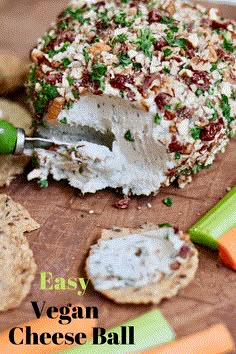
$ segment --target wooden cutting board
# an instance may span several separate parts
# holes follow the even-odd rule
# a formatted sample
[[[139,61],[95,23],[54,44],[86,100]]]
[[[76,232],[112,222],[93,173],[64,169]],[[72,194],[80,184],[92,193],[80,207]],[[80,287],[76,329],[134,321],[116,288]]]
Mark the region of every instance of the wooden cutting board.
[[[192,184],[181,190],[174,186],[164,189],[155,197],[132,197],[128,210],[119,210],[112,207],[113,203],[119,200],[122,196],[111,190],[102,191],[92,195],[81,196],[79,191],[68,186],[66,182],[50,181],[48,189],[40,189],[35,181],[27,182],[26,174],[18,178],[7,188],[0,189],[0,193],[6,193],[26,207],[41,226],[39,230],[27,235],[38,266],[38,271],[30,293],[20,307],[12,311],[0,314],[0,331],[14,326],[35,317],[30,301],[46,301],[48,306],[62,305],[80,302],[92,306],[97,306],[99,310],[99,324],[108,328],[135,317],[156,307],[148,305],[118,305],[96,293],[90,285],[82,299],[73,291],[44,291],[39,289],[39,272],[52,272],[54,276],[72,277],[85,276],[84,263],[90,247],[100,237],[101,229],[114,226],[125,227],[136,227],[146,222],[159,223],[167,222],[185,231],[220,199],[226,192],[226,188],[236,185],[236,165],[235,161],[236,141],[234,137],[224,153],[217,156],[215,164],[208,170],[202,171],[194,178]],[[158,306],[175,330],[178,336],[188,335],[218,322],[225,322],[236,342],[236,274],[219,263],[217,252],[198,246],[200,257],[199,269],[193,282],[172,299],[164,301]],[[0,1],[0,16],[3,30],[1,36],[1,47],[12,50],[26,57],[28,50],[36,40],[37,36],[43,33],[49,23],[68,1],[51,1],[41,0],[35,1],[21,0],[14,3],[14,9],[11,0]],[[161,202],[167,196],[173,198],[173,206],[169,208]],[[50,11],[43,10],[50,7]],[[152,207],[148,208],[148,202]],[[93,214],[88,213],[93,210]]]

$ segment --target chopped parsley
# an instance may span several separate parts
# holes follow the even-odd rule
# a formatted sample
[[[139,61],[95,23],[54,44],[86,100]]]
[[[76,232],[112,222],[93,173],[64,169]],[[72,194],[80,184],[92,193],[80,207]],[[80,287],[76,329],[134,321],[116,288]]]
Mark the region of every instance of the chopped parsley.
[[[175,152],[175,160],[179,160],[181,157],[181,156],[180,152]]]
[[[124,92],[125,91],[121,90],[120,89],[119,94],[123,99],[124,97]]]
[[[82,174],[83,174],[84,171],[82,165],[79,169],[79,173]]]
[[[234,120],[234,118],[230,116],[231,112],[231,108],[229,104],[229,100],[227,96],[226,95],[222,95],[220,103],[220,107],[222,111],[224,117],[227,119],[229,125],[233,120]]]
[[[184,48],[185,50],[186,44],[187,42],[185,38],[176,38],[174,37],[174,33],[171,31],[170,31],[167,33],[166,40],[168,44],[169,45],[173,47],[177,47]]]
[[[136,141],[135,140],[132,135],[129,129],[125,134],[124,137],[127,141],[132,142]]]
[[[180,30],[179,29],[177,26],[171,25],[169,27],[172,32],[176,33]]]
[[[191,128],[190,131],[191,135],[194,140],[196,140],[200,138],[200,135],[201,129],[198,127],[194,128]]]
[[[34,102],[34,106],[36,113],[42,114],[46,105],[48,102],[49,101],[53,100],[59,95],[56,87],[48,83],[41,83],[42,90],[38,93],[38,97],[37,98]]]
[[[65,117],[61,119],[60,122],[60,123],[64,124],[68,124],[67,118]]]
[[[170,69],[166,67],[164,67],[163,70],[165,73],[170,73]]]
[[[79,93],[74,89],[71,90],[73,95],[75,99],[78,99],[79,97]]]
[[[216,70],[217,70],[217,64],[215,63],[213,63],[211,67],[210,72],[212,72]]]
[[[60,28],[64,30],[64,29],[68,28],[69,24],[68,22],[64,21],[62,21],[59,25]]]
[[[208,98],[206,101],[206,106],[211,109],[213,108],[214,110],[214,105]]]
[[[110,22],[110,20],[107,14],[107,9],[105,12],[99,13],[99,16],[101,19],[102,24],[106,27],[108,27]]]
[[[148,9],[149,11],[152,10],[153,6],[154,8],[156,4],[156,2],[153,2],[148,5]]]
[[[224,39],[222,44],[222,48],[229,52],[232,52],[233,54],[234,50],[234,46],[233,42],[230,41],[232,40],[230,40],[227,32],[223,33],[223,35]]]
[[[105,76],[107,71],[107,67],[101,63],[99,62],[98,62],[92,66],[92,72],[90,74],[92,80],[99,83],[99,88],[102,90],[104,90],[104,76]]]
[[[84,18],[82,15],[83,12],[86,11],[86,8],[78,8],[74,9],[70,7],[65,10],[65,15],[67,15],[71,16],[74,20],[78,20],[81,24],[85,24],[84,23],[89,21],[91,19],[87,18]]]
[[[123,34],[120,34],[114,37],[111,42],[112,46],[114,47],[116,43],[122,43],[126,41],[127,39],[127,35],[126,35],[122,33]]]
[[[86,62],[87,62],[91,59],[87,51],[85,50],[87,49],[83,49],[83,54]]]
[[[47,179],[43,179],[43,180],[38,181],[38,185],[39,184],[41,188],[47,188],[48,186],[48,180]]]
[[[171,17],[162,16],[160,22],[164,24],[171,24],[176,21],[176,20]]]
[[[200,89],[197,89],[197,91],[195,93],[198,97],[204,93],[204,90]]]
[[[72,101],[70,102],[66,102],[65,105],[67,109],[71,109],[74,105],[74,102]]]
[[[129,66],[127,65],[132,64],[132,60],[130,58],[127,53],[120,53],[122,54],[118,54],[118,58],[121,66],[124,67]]]
[[[133,21],[127,21],[126,18],[126,14],[122,11],[118,14],[120,15],[115,15],[114,17],[114,21],[116,24],[120,24],[123,27],[130,27]]]
[[[36,66],[32,67],[32,68],[28,75],[28,79],[31,83],[35,83],[39,81],[36,73],[37,71],[37,66]]]
[[[161,228],[166,227],[170,227],[168,228],[173,227],[168,223],[164,223],[162,224],[158,224],[158,227]]]
[[[168,111],[172,109],[171,105],[169,104],[168,103],[165,107],[165,111],[166,110]]]
[[[171,207],[173,204],[173,200],[170,198],[168,197],[164,199],[163,202],[166,206]]]
[[[142,64],[137,62],[133,62],[133,67],[136,71],[140,71],[142,67]]]
[[[73,78],[68,76],[67,78],[66,78],[70,86],[72,86],[74,82],[74,79]]]
[[[93,42],[93,43],[100,42],[100,38],[98,37],[94,37]]]
[[[166,48],[164,51],[164,53],[166,57],[170,56],[173,52],[170,48]]]
[[[140,34],[136,43],[134,44],[137,44],[137,49],[143,51],[147,57],[151,58],[152,56],[151,52],[151,47],[156,43],[156,39],[153,37],[151,32],[149,28],[145,28],[140,30]]]
[[[46,47],[47,47],[49,43],[50,43],[53,38],[53,37],[48,34],[44,34],[46,35],[42,37],[42,38],[44,42]]]
[[[206,165],[202,164],[195,164],[192,169],[192,173],[195,174],[200,170],[205,169],[207,169],[211,167],[211,164]]]
[[[49,50],[48,54],[49,58],[53,58],[56,54],[65,52],[66,50],[71,44],[71,43],[67,41],[63,44],[62,48],[61,48],[57,50]]]
[[[68,67],[71,63],[72,62],[68,59],[70,58],[65,58],[62,60],[62,64],[64,67]]]
[[[208,90],[208,94],[210,95],[214,94],[215,88],[214,90],[214,86],[211,86]]]
[[[154,117],[154,123],[158,125],[160,125],[162,119],[161,115],[157,113]]]

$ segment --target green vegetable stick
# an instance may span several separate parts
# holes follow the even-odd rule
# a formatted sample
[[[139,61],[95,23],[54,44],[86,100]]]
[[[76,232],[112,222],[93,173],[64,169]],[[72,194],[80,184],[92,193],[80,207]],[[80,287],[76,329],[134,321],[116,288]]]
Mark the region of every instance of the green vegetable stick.
[[[110,344],[105,343],[101,345],[93,344],[91,340],[83,345],[79,346],[73,346],[73,348],[59,352],[62,354],[74,354],[78,353],[91,354],[120,354],[142,350],[154,346],[169,342],[175,339],[175,334],[163,315],[160,310],[156,309],[147,313],[125,323],[121,326],[134,326],[134,338],[135,344],[120,345]],[[115,327],[106,332],[106,339],[108,334],[109,333],[114,332],[119,335],[121,331],[120,327]]]
[[[200,244],[214,249],[218,249],[217,240],[220,237],[225,233],[231,229],[236,226],[236,187],[234,187],[226,196],[221,199],[219,203],[215,205],[212,209],[188,230],[190,236],[192,241]]]

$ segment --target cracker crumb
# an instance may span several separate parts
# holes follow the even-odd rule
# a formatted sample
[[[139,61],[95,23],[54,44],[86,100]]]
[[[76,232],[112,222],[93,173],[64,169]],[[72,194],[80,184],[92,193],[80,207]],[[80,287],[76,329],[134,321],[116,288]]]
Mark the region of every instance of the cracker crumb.
[[[151,203],[147,203],[147,206],[150,210],[152,208],[152,204]]]

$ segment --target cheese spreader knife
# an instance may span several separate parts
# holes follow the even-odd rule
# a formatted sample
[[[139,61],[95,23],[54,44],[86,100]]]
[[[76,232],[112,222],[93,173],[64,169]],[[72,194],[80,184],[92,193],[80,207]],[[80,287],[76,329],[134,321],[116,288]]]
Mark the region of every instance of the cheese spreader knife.
[[[7,155],[11,154],[18,155],[22,155],[25,148],[32,148],[36,147],[41,148],[49,148],[52,144],[69,146],[73,144],[65,142],[57,141],[53,139],[49,139],[38,137],[26,137],[23,129],[14,127],[12,124],[4,120],[0,120],[0,155]]]

